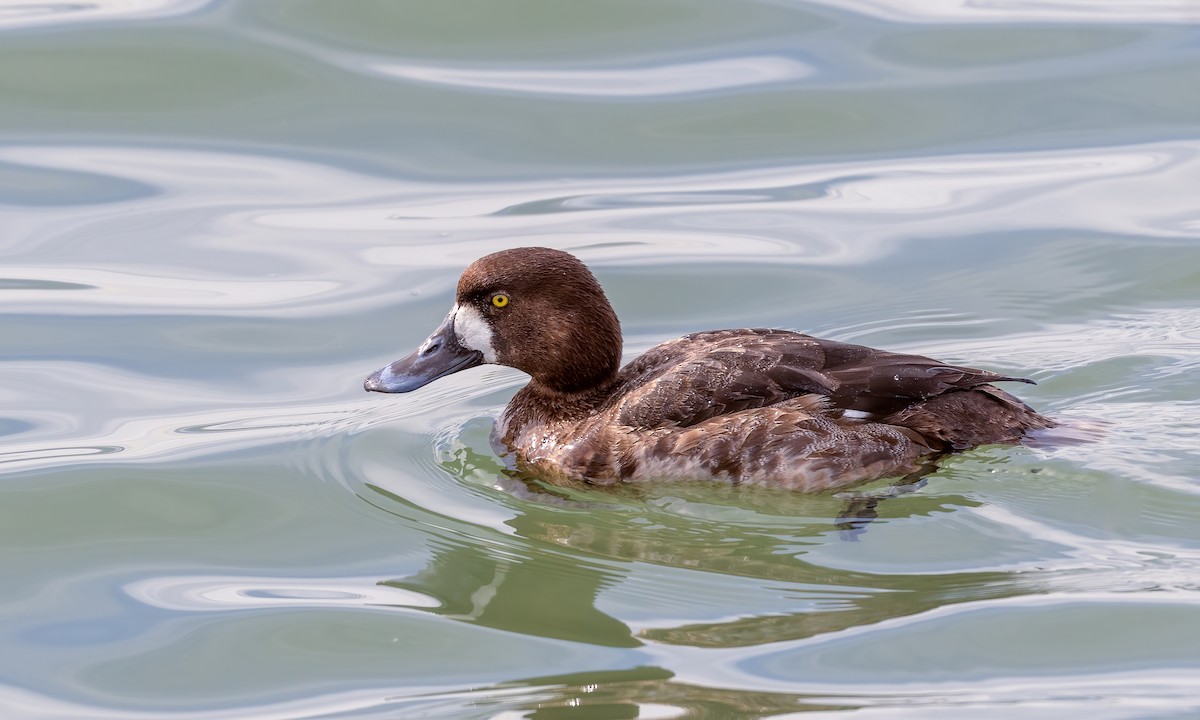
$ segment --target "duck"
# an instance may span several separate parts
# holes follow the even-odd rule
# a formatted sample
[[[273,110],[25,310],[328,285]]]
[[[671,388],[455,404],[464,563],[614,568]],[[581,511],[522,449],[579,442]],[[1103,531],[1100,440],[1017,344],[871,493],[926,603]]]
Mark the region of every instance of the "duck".
[[[492,253],[470,263],[458,280],[454,305],[439,326],[411,353],[369,375],[363,386],[369,392],[409,393],[451,374],[488,363],[511,367],[528,374],[529,382],[515,393],[493,427],[492,443],[514,458],[517,470],[552,484],[614,485],[655,481],[706,480],[817,492],[841,489],[883,478],[910,476],[945,455],[989,444],[1014,444],[1055,423],[994,384],[1004,382],[1034,383],[1029,379],[778,329],[753,328],[701,331],[659,344],[622,367],[622,327],[602,288],[588,267],[571,253],[544,247],[523,247]]]

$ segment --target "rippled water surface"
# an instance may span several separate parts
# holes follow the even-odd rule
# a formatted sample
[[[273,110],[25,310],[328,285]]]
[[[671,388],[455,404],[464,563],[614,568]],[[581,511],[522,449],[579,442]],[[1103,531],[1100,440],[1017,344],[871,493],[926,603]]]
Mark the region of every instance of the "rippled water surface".
[[[509,2],[106,0],[78,3],[0,2],[0,638],[0,716],[7,718],[749,718],[765,716],[896,718],[1154,718],[1200,716],[1200,13],[1190,0],[916,0]],[[883,483],[835,496],[704,486],[546,492],[511,480],[487,442],[492,421],[524,376],[498,367],[463,372],[409,396],[365,395],[364,375],[417,345],[445,314],[460,269],[482,253],[529,243],[569,249],[593,266],[622,317],[628,357],[689,330],[748,325],[792,328],[1037,378],[1021,395],[1068,426],[1071,437],[1024,448],[983,448],[951,459],[911,493]],[[877,496],[876,520],[848,531],[844,516]]]

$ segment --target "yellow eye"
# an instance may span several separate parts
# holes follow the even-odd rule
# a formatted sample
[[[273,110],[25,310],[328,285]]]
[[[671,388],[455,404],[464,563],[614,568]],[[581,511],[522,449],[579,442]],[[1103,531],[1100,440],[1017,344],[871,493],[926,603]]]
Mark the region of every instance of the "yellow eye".
[[[509,302],[509,297],[503,293],[499,293],[491,297],[491,301],[494,306],[498,308],[504,308]]]

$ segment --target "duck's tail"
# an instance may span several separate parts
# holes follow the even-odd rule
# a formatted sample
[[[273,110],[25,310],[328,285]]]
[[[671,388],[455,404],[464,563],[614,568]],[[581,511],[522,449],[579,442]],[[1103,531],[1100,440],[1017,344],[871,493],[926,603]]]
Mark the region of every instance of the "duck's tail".
[[[987,444],[1010,444],[1019,442],[1029,433],[1035,430],[1054,427],[1057,423],[1035,411],[1016,397],[988,383],[969,389],[944,393],[907,407],[886,418],[882,422],[908,428],[917,432],[936,450],[957,451]],[[1001,378],[1007,380],[1031,381],[1020,378]]]

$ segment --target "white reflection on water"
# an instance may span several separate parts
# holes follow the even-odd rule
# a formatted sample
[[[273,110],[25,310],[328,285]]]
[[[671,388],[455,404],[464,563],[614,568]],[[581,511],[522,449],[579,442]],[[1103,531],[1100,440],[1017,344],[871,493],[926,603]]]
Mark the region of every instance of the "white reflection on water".
[[[1145,483],[1192,495],[1200,495],[1200,484],[1195,473],[1196,460],[1200,453],[1196,441],[1200,434],[1200,402],[1187,400],[1140,402],[1126,400],[1119,402],[1081,402],[1071,409],[1069,417],[1096,418],[1122,430],[1107,434],[1099,445],[1060,448],[1056,453],[1057,457],[1077,463],[1081,467],[1094,467]]]
[[[1027,230],[1054,227],[1168,238],[1197,237],[1199,211],[1188,195],[1163,189],[1200,185],[1200,143],[1165,143],[1102,149],[996,154],[844,163],[660,179],[584,180],[560,184],[517,182],[500,185],[463,185],[399,198],[390,206],[322,208],[260,213],[255,221],[266,226],[298,230],[318,228],[441,234],[438,242],[418,245],[391,243],[362,250],[362,257],[373,263],[402,266],[458,267],[485,252],[537,242],[578,250],[590,261],[590,244],[614,244],[597,250],[605,261],[639,263],[686,254],[714,261],[754,256],[807,264],[857,264],[885,254],[906,238]],[[689,194],[721,195],[723,199],[696,206]]]
[[[849,10],[894,21],[917,23],[963,23],[982,22],[1015,23],[1023,22],[1122,23],[1200,22],[1200,6],[1188,0],[812,0],[842,10]]]
[[[1034,366],[1050,372],[1061,372],[1076,368],[1082,363],[1133,357],[1159,358],[1168,361],[1159,371],[1165,375],[1176,375],[1200,371],[1200,307],[1159,307],[1112,314],[1085,324],[1049,324],[1037,333],[1016,334],[1005,337],[962,338],[939,343],[931,350],[927,341],[923,351],[959,357],[987,357],[998,363],[1020,366]],[[900,348],[915,352],[917,346]]]
[[[378,584],[378,578],[366,577],[322,578],[283,578],[227,576],[182,576],[150,578],[126,584],[124,591],[136,600],[158,608],[187,612],[221,611],[291,607],[433,608],[441,606],[436,599],[413,591]]]
[[[982,546],[978,552],[927,550],[915,558],[910,550],[873,544],[866,552],[844,545],[828,544],[810,548],[805,558],[823,566],[854,573],[928,577],[969,572],[1011,573],[1017,585],[1043,592],[1052,589],[1057,593],[1164,591],[1187,592],[1200,600],[1200,551],[1187,546],[1185,539],[1156,536],[1144,540],[1128,539],[1108,534],[1091,535],[1080,532],[1062,518],[1039,519],[996,503],[957,508],[958,520],[975,532],[991,538],[1011,538],[1009,545],[1017,545],[1020,551],[1015,556],[1004,548],[992,550]],[[669,621],[653,627],[671,627]]]
[[[535,70],[448,67],[387,63],[364,63],[365,68],[385,75],[424,82],[480,89],[545,94],[602,97],[659,97],[789,81],[816,74],[813,67],[792,58],[781,56],[745,56],[733,58],[660,65],[647,65],[628,68]]]
[[[1041,558],[1018,564],[1006,569],[1018,569],[1030,573],[1030,579],[1043,576],[1043,580],[1032,580],[1030,584],[1052,586],[1064,594],[1079,592],[1122,592],[1145,591],[1181,593],[1190,601],[1200,601],[1200,552],[1158,537],[1153,543],[1110,537],[1091,537],[1036,519],[1022,516],[998,504],[963,509],[968,512],[1015,529],[1025,536],[1053,543],[1067,550],[1062,558]]]
[[[1200,592],[1163,591],[1154,593],[1078,592],[1017,596],[944,605],[929,610],[802,639],[734,648],[701,648],[651,643],[645,648],[660,666],[672,670],[678,681],[709,687],[751,689],[767,692],[839,694],[839,685],[848,693],[870,697],[906,694],[912,676],[924,676],[922,686],[928,693],[928,683],[935,682],[946,699],[962,694],[989,702],[1014,699],[1004,689],[1019,686],[1031,692],[1022,700],[1053,699],[1062,687],[1076,679],[1090,686],[1105,673],[1103,656],[1094,655],[1087,662],[1075,656],[1056,674],[1053,659],[1047,665],[1001,649],[1006,626],[1025,634],[1054,623],[1055,614],[1063,614],[1062,625],[1080,625],[1064,629],[1064,639],[1085,629],[1096,632],[1085,617],[1088,609],[1107,614],[1116,621],[1122,613],[1152,613],[1170,611],[1190,619],[1200,618]],[[986,676],[965,660],[962,665],[939,663],[935,666],[893,664],[906,645],[916,642],[923,633],[953,633],[972,639],[970,657],[989,667]],[[1200,625],[1193,622],[1170,639],[1178,648],[1165,648],[1157,633],[1137,638],[1141,647],[1123,647],[1121,652],[1161,656],[1159,676],[1200,678],[1200,668],[1180,667],[1170,651],[1192,646]],[[1118,681],[1105,695],[1108,702],[1124,693]],[[1038,624],[1022,627],[1022,619],[1036,617]],[[988,680],[1003,667],[1005,680]],[[1114,640],[1100,637],[1099,646],[1106,649]],[[896,679],[870,681],[872,673]],[[858,674],[847,664],[860,663]],[[1082,673],[1089,663],[1096,672]],[[1140,670],[1127,675],[1141,677]],[[1028,668],[1010,667],[1024,663]]]
[[[286,314],[301,305],[309,315],[340,312],[340,302],[366,297],[409,297],[410,288],[397,288],[384,277],[375,283],[353,255],[354,240],[339,232],[266,232],[253,218],[267,207],[273,210],[380,201],[411,193],[421,186],[388,182],[327,166],[266,157],[186,151],[96,147],[19,146],[0,149],[0,160],[62,174],[76,172],[126,180],[155,190],[147,196],[106,203],[63,204],[50,213],[37,206],[12,206],[5,209],[6,235],[0,244],[13,244],[6,268],[0,270],[0,281],[11,273],[19,285],[2,291],[20,295],[22,313],[91,314],[137,304],[139,313],[229,315]],[[63,289],[61,277],[90,277],[89,286]]]
[[[1068,406],[1049,410],[1050,414],[1069,424],[1099,424],[1120,430],[1098,433],[1091,443],[1058,447],[1055,456],[1083,467],[1096,466],[1138,481],[1193,495],[1200,494],[1200,484],[1195,476],[1196,437],[1200,437],[1200,403],[1183,395],[1200,369],[1200,309],[1191,307],[1162,307],[1114,314],[1082,324],[1053,323],[1034,333],[1021,333],[896,347],[948,358],[984,358],[1006,367],[1040,367],[1042,382],[1049,384],[1105,363],[1135,363],[1125,375],[1097,386],[1095,378],[1085,392],[1074,391]]]
[[[149,306],[164,312],[220,312],[224,309],[284,305],[331,293],[339,288],[336,283],[319,280],[272,279],[266,283],[260,278],[240,280],[235,279],[163,277],[156,275],[74,267],[40,267],[27,265],[2,269],[5,279],[29,280],[29,287],[4,291],[5,300],[34,304],[50,312],[54,307],[76,313],[110,312],[122,306],[142,312]],[[46,288],[38,285],[55,282],[85,284],[66,293],[55,287]]]
[[[5,413],[30,424],[32,429],[7,438],[0,453],[0,464],[27,468],[101,461],[114,456],[123,461],[163,459],[256,446],[318,430],[325,435],[395,420],[418,411],[413,405],[381,409],[362,396],[349,401],[314,402],[311,384],[273,382],[269,402],[233,388],[215,388],[193,379],[164,378],[124,371],[103,364],[74,361],[0,362],[0,369],[9,386],[0,392],[0,399],[11,399]],[[339,382],[363,373],[357,365],[347,365]],[[27,393],[15,392],[17,387],[33,389]]]
[[[398,718],[398,712],[421,713],[420,717],[457,717],[457,712],[511,696],[524,696],[531,693],[527,687],[485,689],[451,686],[415,686],[407,683],[396,687],[310,695],[280,702],[202,710],[173,711],[160,709],[149,711],[79,704],[33,692],[27,689],[0,684],[0,707],[6,717],[33,720],[221,720],[312,720],[342,716],[360,718]]]
[[[933,697],[927,685],[889,687],[875,692],[842,694],[843,688],[831,688],[793,703],[855,707],[852,715],[870,720],[914,717],[914,706],[920,709],[921,717],[958,719],[964,717],[1010,720],[1017,711],[1022,718],[1088,717],[1097,720],[1121,720],[1147,717],[1147,712],[1177,717],[1181,711],[1200,709],[1200,700],[1192,690],[1200,676],[1187,672],[1137,671],[1074,677],[981,682],[965,686],[940,687]],[[12,686],[0,685],[0,707],[14,717],[42,720],[308,720],[337,717],[393,719],[401,717],[445,718],[486,717],[498,720],[525,718],[543,702],[550,708],[562,706],[561,686],[472,687],[412,686],[322,694],[274,703],[208,710],[181,711],[112,709],[74,703]],[[639,719],[686,717],[693,702],[675,706],[662,702],[622,701],[629,706],[636,706]],[[804,710],[795,714],[771,714],[775,718],[831,720],[848,716],[844,710],[830,712]],[[520,710],[498,710],[508,704]]]
[[[85,172],[155,188],[155,193],[118,202],[6,210],[6,241],[16,249],[1,275],[12,274],[6,289],[26,313],[89,314],[136,305],[140,313],[203,314],[277,317],[302,311],[308,316],[355,313],[408,300],[419,287],[397,285],[393,268],[439,268],[453,273],[479,255],[504,247],[543,243],[579,252],[587,261],[607,264],[757,259],[815,265],[859,264],[884,255],[914,237],[936,238],[1052,227],[1173,239],[1200,237],[1200,210],[1181,187],[1200,187],[1200,142],[1171,142],[1108,148],[837,163],[649,179],[437,183],[381,179],[312,163],[263,157],[121,147],[16,147],[0,150],[0,159],[59,172]]]
[[[298,438],[307,430],[319,428],[325,436],[367,425],[399,420],[400,415],[417,413],[413,406],[379,409],[369,398],[347,403],[328,403],[313,407],[235,408],[181,415],[131,415],[113,419],[102,427],[96,427],[94,421],[81,424],[69,442],[39,440],[8,442],[0,456],[0,463],[27,468],[76,464],[83,460],[98,462],[110,457],[120,462],[149,462],[193,457],[214,452],[227,452]]]
[[[0,29],[95,21],[120,20],[178,15],[194,11],[212,2],[212,0],[98,0],[49,2],[33,0],[0,0]]]
[[[1043,678],[1023,678],[1019,681],[986,681],[966,684],[938,685],[932,696],[928,686],[908,688],[900,686],[867,689],[861,694],[818,693],[806,700],[814,704],[847,705],[855,707],[853,717],[857,720],[884,720],[915,717],[956,720],[966,717],[982,719],[1007,720],[1014,718],[1057,720],[1061,718],[1087,718],[1091,720],[1131,720],[1152,717],[1180,717],[1183,712],[1200,710],[1200,697],[1193,691],[1200,679],[1200,673],[1185,671],[1166,671],[1154,670]],[[842,712],[814,711],[788,716],[798,720],[839,720],[847,715]]]

